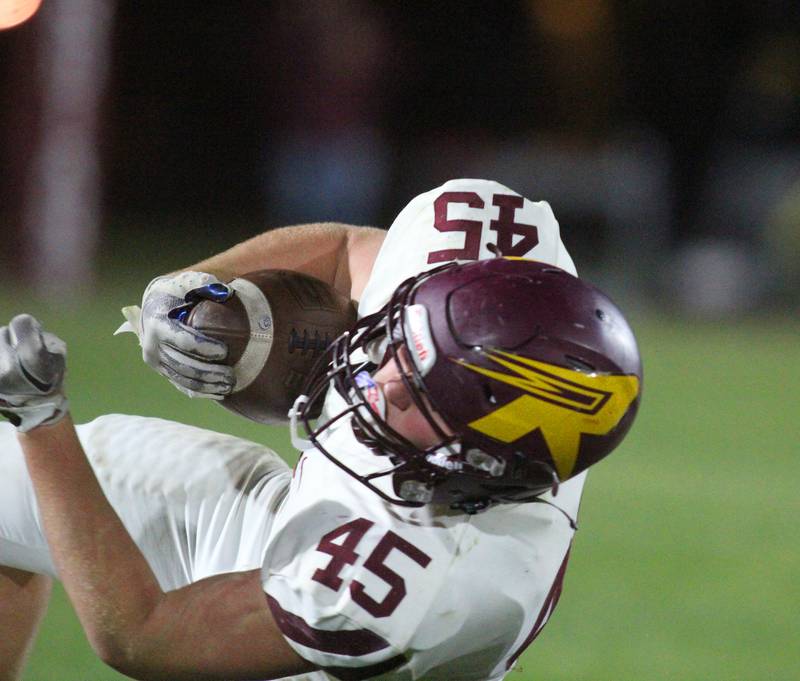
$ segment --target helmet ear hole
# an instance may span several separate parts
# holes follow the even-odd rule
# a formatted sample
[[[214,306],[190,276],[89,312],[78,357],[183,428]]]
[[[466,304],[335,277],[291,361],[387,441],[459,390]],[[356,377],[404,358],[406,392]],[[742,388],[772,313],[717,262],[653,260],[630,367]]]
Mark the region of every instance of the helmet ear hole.
[[[484,383],[483,388],[484,396],[487,401],[488,402],[493,405],[497,404],[497,400],[490,386]]]

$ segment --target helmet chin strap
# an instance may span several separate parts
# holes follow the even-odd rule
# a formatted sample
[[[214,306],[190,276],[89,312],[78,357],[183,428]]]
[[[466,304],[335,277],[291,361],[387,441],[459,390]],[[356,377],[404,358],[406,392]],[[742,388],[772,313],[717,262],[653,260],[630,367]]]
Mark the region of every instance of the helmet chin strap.
[[[570,526],[574,531],[578,531],[578,526],[575,520],[563,509],[559,506],[552,502],[546,499],[540,497],[536,497],[531,500],[532,503],[540,503],[545,504],[555,509],[561,513],[568,521]]]

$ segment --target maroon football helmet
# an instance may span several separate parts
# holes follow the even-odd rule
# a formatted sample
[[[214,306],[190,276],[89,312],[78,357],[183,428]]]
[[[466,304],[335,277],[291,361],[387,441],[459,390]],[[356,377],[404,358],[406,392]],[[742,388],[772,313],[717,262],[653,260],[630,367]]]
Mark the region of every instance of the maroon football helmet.
[[[381,312],[365,317],[333,343],[333,362],[314,371],[296,408],[311,441],[322,453],[381,496],[399,504],[443,503],[473,513],[491,504],[531,501],[609,454],[628,432],[637,410],[641,393],[642,371],[636,340],[622,313],[602,292],[557,267],[529,260],[501,257],[465,264],[448,264],[402,282]],[[380,363],[398,359],[403,347],[412,358],[402,376],[408,390],[441,442],[423,451],[390,427],[374,410],[374,385],[369,376]],[[355,435],[378,455],[387,457],[386,468],[366,476],[353,469],[325,447],[324,432],[342,418],[350,418]],[[313,426],[310,417],[331,383],[347,405],[336,413],[326,415]],[[377,487],[374,479],[391,475],[393,495]],[[440,428],[431,411],[436,412],[452,434]]]

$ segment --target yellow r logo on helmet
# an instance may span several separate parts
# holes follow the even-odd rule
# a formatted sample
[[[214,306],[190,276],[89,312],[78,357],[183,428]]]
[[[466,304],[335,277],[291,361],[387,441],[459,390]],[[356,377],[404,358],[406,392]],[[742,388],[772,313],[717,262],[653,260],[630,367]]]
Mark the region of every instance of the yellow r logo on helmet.
[[[518,388],[523,394],[487,415],[468,424],[471,428],[503,442],[512,442],[539,428],[552,456],[561,480],[569,478],[575,466],[582,434],[605,435],[617,425],[639,393],[640,388],[638,376],[630,375],[589,374],[500,351],[484,353],[493,362],[513,372],[509,373],[476,366],[462,360],[454,360],[467,369]]]

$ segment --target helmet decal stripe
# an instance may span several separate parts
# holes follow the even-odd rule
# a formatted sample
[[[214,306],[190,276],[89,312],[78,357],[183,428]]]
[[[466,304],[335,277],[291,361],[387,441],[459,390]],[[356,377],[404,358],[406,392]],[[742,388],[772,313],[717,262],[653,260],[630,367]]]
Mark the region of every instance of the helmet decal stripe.
[[[573,471],[579,451],[581,434],[605,435],[615,427],[639,393],[639,378],[633,375],[588,374],[499,351],[484,353],[488,359],[515,373],[497,371],[459,361],[460,366],[518,388],[523,394],[487,415],[468,424],[471,428],[503,442],[512,442],[539,428],[551,454],[561,479],[567,479]]]

